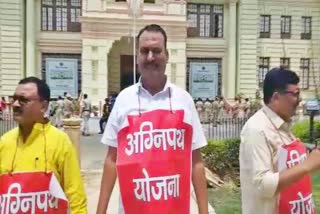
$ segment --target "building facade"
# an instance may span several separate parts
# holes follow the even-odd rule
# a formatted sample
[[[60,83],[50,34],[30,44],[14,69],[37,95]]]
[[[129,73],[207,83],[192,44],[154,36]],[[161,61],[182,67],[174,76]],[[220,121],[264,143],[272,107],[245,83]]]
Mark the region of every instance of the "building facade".
[[[240,93],[247,97],[254,97],[256,91],[261,88],[264,76],[271,67],[286,66],[299,74],[304,98],[313,97],[320,82],[319,68],[320,46],[320,0],[193,0],[137,0],[135,4],[129,0],[4,0],[0,1],[0,96],[12,95],[19,79],[28,76],[37,76],[47,80],[55,96],[62,95],[65,90],[77,97],[81,93],[87,93],[95,105],[106,97],[134,83],[133,71],[134,67],[134,37],[139,29],[148,24],[157,23],[164,27],[168,35],[169,62],[167,66],[166,73],[170,81],[187,90],[195,97],[213,97],[219,95],[231,98]]]

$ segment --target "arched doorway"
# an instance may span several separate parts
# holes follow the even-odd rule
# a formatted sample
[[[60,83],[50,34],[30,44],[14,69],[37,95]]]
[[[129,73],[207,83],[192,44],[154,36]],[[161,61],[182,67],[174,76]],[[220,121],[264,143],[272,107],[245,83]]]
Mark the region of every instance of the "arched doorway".
[[[133,73],[134,56],[132,55],[120,55],[120,89],[122,90],[125,88],[134,84],[134,71]],[[137,82],[140,76],[136,65],[136,80]]]
[[[133,46],[133,39],[130,37],[121,37],[121,39],[114,42],[108,56],[108,90],[109,94],[118,93],[123,89],[133,84]],[[139,73],[136,69],[136,80],[138,81],[139,77]]]

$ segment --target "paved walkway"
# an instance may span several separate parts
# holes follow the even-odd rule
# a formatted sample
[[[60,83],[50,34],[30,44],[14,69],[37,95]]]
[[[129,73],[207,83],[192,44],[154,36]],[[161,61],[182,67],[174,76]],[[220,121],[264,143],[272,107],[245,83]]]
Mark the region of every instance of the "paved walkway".
[[[85,185],[88,201],[88,214],[95,214],[98,201],[100,186],[102,172],[104,159],[107,151],[107,147],[99,142],[102,136],[97,134],[99,132],[98,125],[98,120],[90,120],[90,123],[92,135],[87,137],[81,137],[81,168],[83,172],[83,177]],[[118,184],[116,184],[113,191],[109,205],[107,214],[118,214],[119,198],[119,189]],[[198,214],[194,193],[193,192],[191,203],[191,214]],[[215,213],[212,207],[210,205],[210,213]]]

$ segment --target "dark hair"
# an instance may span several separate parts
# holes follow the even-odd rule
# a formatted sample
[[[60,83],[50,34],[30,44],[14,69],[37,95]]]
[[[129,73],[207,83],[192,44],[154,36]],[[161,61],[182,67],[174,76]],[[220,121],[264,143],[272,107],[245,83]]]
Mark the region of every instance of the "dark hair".
[[[84,99],[85,99],[89,96],[86,94],[83,95]]]
[[[32,83],[36,84],[38,92],[38,94],[41,99],[49,102],[50,100],[50,90],[48,85],[42,80],[36,77],[30,76],[32,77],[27,77],[19,81],[19,84],[23,84]]]
[[[290,84],[296,85],[300,82],[298,75],[294,72],[290,70],[280,67],[282,68],[274,68],[267,73],[264,80],[263,87],[264,102],[265,104],[269,104],[274,93],[275,92],[283,93],[288,88],[286,87]]]
[[[67,94],[67,92],[64,92],[64,96],[68,95]]]
[[[154,32],[158,32],[162,34],[164,38],[164,45],[166,49],[167,45],[167,36],[165,30],[159,25],[155,24],[151,24],[146,26],[140,30],[137,36],[137,42],[139,45],[139,41],[140,37],[144,31]]]

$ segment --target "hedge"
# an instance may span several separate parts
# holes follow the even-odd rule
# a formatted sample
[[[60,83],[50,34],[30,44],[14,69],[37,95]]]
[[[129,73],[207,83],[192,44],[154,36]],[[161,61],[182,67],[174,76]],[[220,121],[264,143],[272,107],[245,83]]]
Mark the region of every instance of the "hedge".
[[[239,172],[239,151],[240,141],[239,137],[234,139],[220,140],[209,140],[208,145],[201,150],[204,155],[204,160],[207,167],[212,171],[217,174],[223,179],[226,174],[233,175],[237,175]],[[305,120],[295,124],[292,128],[292,131],[295,136],[304,142],[307,143],[309,139],[309,120]],[[314,121],[314,138],[320,140],[320,121]]]
[[[309,120],[304,120],[302,121],[297,123],[293,125],[292,130],[293,134],[302,141],[306,143],[309,143],[309,134],[310,124]],[[314,121],[314,139],[319,139],[320,137],[320,121]]]
[[[236,139],[220,140],[210,140],[208,141],[208,145],[202,149],[202,153],[204,154],[204,160],[207,167],[212,171],[222,177],[223,177],[227,174],[229,174],[233,175],[238,174],[239,170],[239,152],[240,140],[241,139],[237,138]]]

